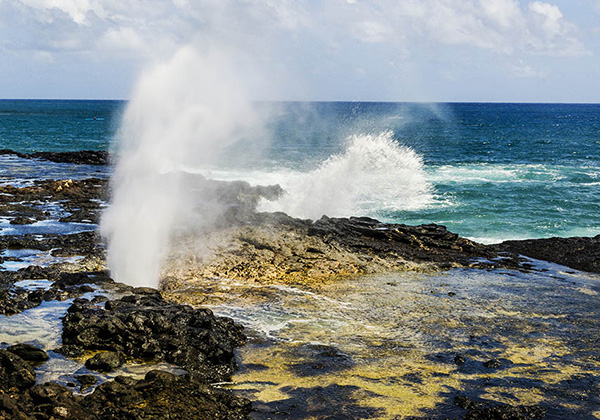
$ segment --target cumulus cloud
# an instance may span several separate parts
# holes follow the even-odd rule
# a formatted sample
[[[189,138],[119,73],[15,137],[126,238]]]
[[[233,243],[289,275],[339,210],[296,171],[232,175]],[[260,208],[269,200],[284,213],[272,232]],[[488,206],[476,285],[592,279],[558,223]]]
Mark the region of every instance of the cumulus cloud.
[[[577,29],[575,25],[565,19],[560,9],[554,5],[540,1],[535,1],[529,4],[529,8],[531,20],[536,24],[533,26],[534,34],[531,38],[531,45],[536,52],[545,53],[549,55],[568,56],[573,56],[584,55],[589,53],[583,44],[577,37]]]
[[[356,37],[366,42],[388,42],[401,39],[407,44],[422,44],[424,40],[429,40],[430,44],[463,45],[510,54],[517,52],[542,54],[551,56],[574,55],[581,55],[589,53],[579,39],[577,27],[566,19],[558,7],[552,4],[540,1],[534,1],[523,6],[516,0],[425,0],[419,1],[411,0],[400,2],[389,0],[376,0],[371,2],[355,3],[339,7],[338,13],[329,12],[330,16],[341,16],[343,22],[351,21],[358,16],[362,17],[357,31],[348,24],[346,34]],[[354,14],[348,13],[353,8]]]
[[[388,42],[406,45],[418,40],[426,39],[433,43],[466,45],[508,53],[518,50],[551,55],[574,55],[587,52],[577,37],[577,28],[567,20],[557,6],[543,1],[533,1],[522,7],[517,0],[408,0],[400,2],[393,0],[356,1],[339,0],[317,3],[295,0],[265,0],[254,2],[239,0],[136,0],[125,2],[114,0],[14,0],[3,3],[4,7],[12,9],[6,16],[18,16],[19,23],[35,27],[52,28],[49,39],[66,34],[79,38],[82,50],[100,47],[105,50],[113,46],[116,51],[127,49],[149,50],[161,36],[182,43],[199,34],[210,33],[214,36],[240,38],[273,37],[270,41],[276,41],[278,37],[308,34],[320,34],[329,41],[342,36],[349,36],[366,43],[381,43]],[[11,22],[2,22],[9,27]]]
[[[313,86],[328,82],[325,75],[360,68],[371,74],[384,75],[383,71],[377,72],[375,66],[388,69],[390,77],[408,68],[414,63],[438,60],[439,56],[453,57],[466,52],[473,58],[481,51],[503,57],[505,67],[518,60],[536,56],[573,57],[591,54],[581,39],[583,32],[552,0],[330,0],[322,1],[282,0],[0,0],[0,50],[38,55],[43,52],[48,62],[61,55],[92,57],[95,62],[116,60],[139,63],[169,56],[181,46],[190,43],[210,46],[215,44],[235,46],[240,64],[270,74],[270,79],[286,85],[292,79],[297,87],[305,81]],[[522,65],[520,72],[513,68],[512,74],[528,74]],[[388,63],[401,63],[401,71]]]

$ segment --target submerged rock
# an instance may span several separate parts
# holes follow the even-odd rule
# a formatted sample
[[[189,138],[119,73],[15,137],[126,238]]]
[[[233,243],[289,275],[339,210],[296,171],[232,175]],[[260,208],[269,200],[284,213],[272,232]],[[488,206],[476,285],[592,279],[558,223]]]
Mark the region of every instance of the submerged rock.
[[[126,357],[157,361],[165,361],[186,369],[196,378],[204,382],[218,382],[228,380],[236,366],[234,358],[234,348],[244,344],[246,339],[242,332],[243,327],[226,318],[216,318],[209,309],[194,309],[188,306],[166,302],[156,290],[151,295],[146,289],[139,293],[106,302],[105,309],[95,307],[86,299],[79,299],[74,302],[63,319],[63,352],[76,355],[77,349],[94,350],[106,350],[123,353]]]

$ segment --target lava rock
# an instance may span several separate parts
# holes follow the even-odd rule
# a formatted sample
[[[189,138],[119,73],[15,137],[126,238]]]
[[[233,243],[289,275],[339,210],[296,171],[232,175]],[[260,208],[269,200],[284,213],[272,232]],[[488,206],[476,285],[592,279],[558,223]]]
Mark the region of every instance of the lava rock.
[[[512,241],[506,241],[495,246],[498,250],[508,252],[524,255],[536,259],[553,262],[579,270],[597,273],[600,273],[600,235],[590,238],[588,237],[552,238]]]
[[[464,395],[459,395],[454,398],[455,405],[468,411],[463,420],[524,420],[543,419],[546,414],[546,409],[539,406],[528,406],[500,404],[494,402],[482,400],[483,401],[476,401],[468,396]]]
[[[165,301],[157,291],[142,290],[140,294],[129,295],[120,299],[107,301],[104,310],[81,300],[74,302],[63,319],[63,353],[81,349],[92,350],[107,350],[119,352],[130,358],[169,362],[187,370],[196,378],[207,383],[227,381],[235,368],[234,348],[245,343],[246,338],[242,331],[244,328],[227,318],[216,318],[209,309],[194,309],[186,305],[174,304]]]
[[[460,365],[464,364],[466,361],[466,360],[465,356],[461,354],[457,354],[456,356],[455,354],[454,360],[453,358],[455,364]]]
[[[158,419],[165,418],[183,420],[193,419],[198,420],[241,420],[248,419],[248,414],[251,409],[251,404],[248,400],[235,396],[228,392],[210,387],[184,376],[178,376],[164,371],[150,371],[143,380],[138,381],[123,377],[118,377],[113,381],[105,383],[97,387],[91,395],[87,396],[82,400],[81,404],[88,412],[93,413],[102,419],[124,420],[135,419]]]
[[[91,165],[107,165],[109,162],[109,154],[105,151],[86,150],[78,151],[56,152],[46,152],[22,153],[8,149],[0,149],[0,155],[13,155],[21,158],[28,159],[34,158],[37,159],[42,159],[58,163],[90,164]]]
[[[546,415],[546,411],[544,408],[537,406],[520,406],[499,405],[490,407],[477,408],[470,411],[464,416],[464,420],[522,420],[543,419]]]
[[[495,359],[491,359],[484,362],[483,361],[483,366],[490,369],[496,369],[501,367],[501,364],[499,360]]]
[[[35,379],[36,375],[32,366],[24,360],[15,354],[8,351],[0,349],[0,390],[7,390],[13,387],[21,389],[28,388],[35,384]]]
[[[15,354],[24,360],[30,362],[38,363],[45,362],[49,358],[47,354],[44,350],[28,344],[19,343],[19,344],[12,345],[7,348],[7,352],[8,351]]]
[[[120,352],[101,352],[86,360],[85,365],[88,369],[97,371],[102,372],[109,372],[114,370],[121,366],[126,362],[123,356]]]
[[[83,391],[88,388],[96,384],[98,380],[99,379],[95,376],[90,374],[85,374],[81,375],[76,375],[75,378],[80,384],[81,385],[80,390]]]
[[[32,224],[36,222],[36,220],[21,216],[17,216],[10,221],[10,224],[17,225],[25,225]]]

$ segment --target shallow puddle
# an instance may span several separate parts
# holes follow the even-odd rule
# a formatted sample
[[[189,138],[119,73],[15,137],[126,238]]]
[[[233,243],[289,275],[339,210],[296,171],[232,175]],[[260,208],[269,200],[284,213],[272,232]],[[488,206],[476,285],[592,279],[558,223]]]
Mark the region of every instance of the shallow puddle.
[[[31,265],[46,267],[52,264],[59,263],[75,263],[85,257],[81,256],[63,257],[53,256],[51,251],[46,251],[31,249],[5,249],[0,255],[0,256],[6,260],[0,264],[0,269],[3,269],[7,271],[16,271],[20,269],[25,268]]]
[[[121,375],[142,379],[148,371],[156,369],[182,374],[186,372],[168,363],[152,363],[130,360],[123,366],[111,372],[98,372],[87,369],[84,364],[87,359],[96,353],[87,351],[83,356],[76,358],[67,358],[53,350],[60,348],[62,341],[62,319],[74,299],[68,299],[63,301],[44,301],[38,306],[10,316],[0,315],[0,348],[5,348],[11,345],[21,343],[30,344],[42,349],[47,352],[50,359],[35,366],[36,376],[36,382],[40,384],[50,381],[69,387],[76,393],[87,394],[93,392],[96,386]],[[14,283],[15,287],[30,291],[39,289],[46,290],[51,287],[52,282],[47,280],[25,280]],[[99,294],[116,298],[123,294],[101,290],[97,285],[89,284],[95,291],[84,294],[82,297],[90,300]],[[79,375],[94,375],[98,381],[91,386],[81,388],[76,378]]]

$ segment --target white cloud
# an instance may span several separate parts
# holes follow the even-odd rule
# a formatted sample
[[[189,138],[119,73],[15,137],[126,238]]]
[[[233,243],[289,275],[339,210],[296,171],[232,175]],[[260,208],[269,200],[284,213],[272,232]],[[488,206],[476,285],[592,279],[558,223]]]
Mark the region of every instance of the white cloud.
[[[577,37],[578,31],[576,26],[565,19],[560,9],[554,5],[540,1],[535,1],[529,4],[530,18],[535,24],[532,28],[532,35],[530,39],[530,44],[533,48],[534,52],[550,55],[561,56],[573,56],[586,55],[590,53],[583,44]]]
[[[523,25],[523,17],[520,10],[518,2],[515,0],[480,0],[479,3],[484,16],[490,21],[503,28],[519,27]]]
[[[542,78],[546,76],[545,72],[539,69],[535,68],[531,65],[526,63],[522,60],[518,60],[518,62],[510,67],[511,73],[516,76],[522,78]]]
[[[356,36],[362,40],[366,42],[375,43],[388,41],[393,32],[384,22],[372,21],[360,21],[356,26]]]
[[[340,0],[312,3],[296,0],[265,0],[253,2],[245,0],[134,0],[125,2],[118,0],[15,0],[4,4],[12,5],[12,14],[19,17],[20,24],[31,27],[44,26],[49,38],[62,38],[65,34],[80,39],[82,50],[100,47],[106,51],[113,45],[117,52],[126,48],[150,51],[160,36],[184,43],[198,36],[232,40],[236,42],[253,42],[262,37],[263,44],[276,43],[281,37],[300,36],[319,36],[329,43],[348,36],[367,43],[389,43],[395,48],[406,48],[413,44],[465,45],[505,53],[520,51],[552,55],[574,55],[587,53],[583,44],[579,39],[576,26],[568,21],[557,6],[541,1],[533,1],[523,8],[517,0],[388,0],[356,1]]]
[[[321,1],[287,0],[0,0],[0,51],[16,52],[59,62],[61,55],[134,68],[145,61],[168,55],[183,44],[194,43],[209,46],[213,44],[235,46],[237,56],[255,66],[253,71],[269,74],[270,79],[282,84],[291,79],[296,85],[312,83],[312,90],[318,92],[323,88],[317,83],[328,84],[339,77],[325,75],[361,74],[351,69],[364,68],[372,79],[378,67],[380,84],[405,77],[401,73],[420,74],[422,67],[437,66],[436,75],[445,67],[449,76],[457,80],[468,71],[468,65],[450,69],[450,64],[466,60],[482,60],[481,65],[506,69],[508,74],[523,77],[541,76],[539,57],[574,57],[591,54],[582,39],[590,34],[574,23],[573,9],[561,8],[552,0],[330,0]],[[600,6],[600,0],[591,0],[587,7],[593,13],[595,1]],[[397,69],[390,62],[400,63]]]

